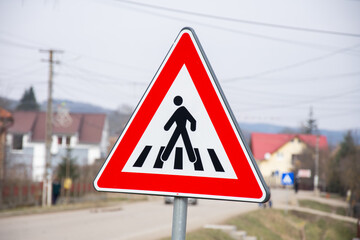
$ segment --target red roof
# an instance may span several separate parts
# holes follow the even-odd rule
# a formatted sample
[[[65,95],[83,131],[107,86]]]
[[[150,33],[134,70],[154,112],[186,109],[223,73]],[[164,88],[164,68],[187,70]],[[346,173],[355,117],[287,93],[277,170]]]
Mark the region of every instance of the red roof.
[[[58,124],[55,120],[53,126],[53,134],[62,135],[73,135],[78,134],[80,144],[81,143],[99,143],[101,140],[102,134],[104,127],[106,118],[106,114],[96,114],[74,113],[70,113],[70,121],[64,125]],[[23,134],[31,132],[31,141],[42,142],[40,141],[45,141],[45,136],[46,112],[38,112],[20,111],[13,113],[14,121],[14,125],[9,128],[9,133],[16,133]],[[55,114],[53,119],[56,119]]]
[[[317,135],[299,134],[279,134],[257,133],[251,133],[251,150],[256,160],[264,159],[264,155],[267,153],[273,153],[285,144],[290,141],[296,137],[308,145],[312,147],[316,147],[316,141]],[[320,135],[319,138],[319,149],[326,149],[328,146],[326,136]]]
[[[23,133],[27,133],[31,132],[34,126],[37,116],[38,113],[36,112],[30,112],[21,111],[17,112],[14,112],[13,115],[14,123],[9,129],[9,133],[19,133],[19,134]]]
[[[79,137],[79,141],[85,143],[89,143],[100,142],[104,127],[106,116],[105,114],[85,114],[82,116],[81,127],[80,132],[82,133]]]

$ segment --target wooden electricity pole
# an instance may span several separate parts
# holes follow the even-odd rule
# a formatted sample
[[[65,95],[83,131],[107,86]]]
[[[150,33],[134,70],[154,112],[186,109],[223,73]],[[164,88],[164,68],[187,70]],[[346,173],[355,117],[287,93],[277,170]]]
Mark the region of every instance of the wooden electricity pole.
[[[52,106],[53,77],[53,64],[59,64],[59,61],[54,61],[53,58],[54,53],[63,53],[63,51],[57,50],[50,49],[46,50],[40,50],[40,52],[44,52],[49,53],[49,60],[43,60],[49,63],[49,69],[48,92],[47,108],[46,117],[45,141],[45,164],[43,184],[42,201],[42,205],[43,207],[47,206],[51,206],[52,202],[52,189],[51,156],[52,134],[53,113]]]

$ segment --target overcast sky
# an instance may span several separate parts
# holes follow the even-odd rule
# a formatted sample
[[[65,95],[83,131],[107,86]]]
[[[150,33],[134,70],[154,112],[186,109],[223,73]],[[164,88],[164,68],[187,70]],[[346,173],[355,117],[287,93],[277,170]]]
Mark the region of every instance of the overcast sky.
[[[64,52],[55,54],[55,59],[61,62],[54,66],[54,98],[85,102],[112,109],[125,105],[135,107],[157,70],[180,30],[186,26],[192,27],[196,33],[234,113],[239,122],[257,122],[296,127],[307,119],[311,106],[320,129],[348,130],[360,128],[360,0],[299,0],[243,1],[235,0],[197,1],[189,0],[175,1],[155,0],[151,1],[91,0],[0,0],[0,95],[13,99],[20,99],[25,89],[33,85],[38,102],[43,102],[47,97],[48,64],[40,59],[48,59],[48,54],[40,52],[39,49],[58,49]]]

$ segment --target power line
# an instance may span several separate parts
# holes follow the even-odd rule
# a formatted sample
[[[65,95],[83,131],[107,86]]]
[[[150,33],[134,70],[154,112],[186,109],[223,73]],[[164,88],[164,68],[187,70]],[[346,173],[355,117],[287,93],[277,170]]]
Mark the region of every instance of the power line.
[[[255,107],[244,109],[245,110],[261,110],[267,108],[284,108],[291,107],[293,108],[297,106],[309,103],[310,104],[317,102],[320,102],[324,100],[332,101],[340,97],[348,96],[359,93],[360,88],[358,88],[339,93],[325,96],[321,96],[317,97],[313,96],[290,95],[277,93],[270,93],[258,91],[253,91],[253,93],[262,95],[268,95],[268,97],[279,97],[279,101],[283,104],[285,100],[287,104],[277,105],[268,105],[269,101],[265,102],[259,102],[257,97],[253,96],[255,94],[250,93],[255,100],[247,97],[246,100],[241,102],[243,104],[250,105]],[[358,108],[358,104],[352,100],[346,103],[344,102],[341,103],[337,100],[336,100],[338,104],[340,104],[341,109],[344,109],[344,104],[351,109]],[[308,100],[293,103],[289,103],[290,100],[292,100],[292,97],[299,98],[305,98]],[[331,111],[335,103],[330,104],[326,104],[326,107],[331,106]],[[247,93],[245,89],[242,94]],[[322,103],[317,103],[320,104]]]
[[[86,79],[91,81],[95,81],[98,83],[118,84],[130,84],[135,85],[133,84],[140,85],[145,85],[149,83],[131,81],[116,77],[108,75],[91,70],[81,67],[71,65],[63,63],[65,64],[62,65],[66,67],[64,68],[72,69],[77,71],[80,73],[85,74],[91,78],[85,77],[85,78],[82,76],[69,74],[59,73],[58,74],[65,76],[80,77],[78,78]],[[98,79],[94,79],[94,75],[96,75]],[[107,79],[111,81],[103,81],[103,79]]]
[[[266,96],[270,97],[279,98],[286,98],[291,97],[301,98],[317,97],[313,95],[304,94],[300,93],[295,89],[295,93],[289,92],[280,91],[274,92],[272,89],[268,91],[267,92],[265,87],[265,91],[262,91],[258,89],[251,89],[238,86],[229,86],[225,85],[224,88],[225,91],[230,93],[231,94],[235,92],[236,93],[242,92],[240,93],[242,94],[259,95],[262,97]],[[351,73],[346,73],[330,75],[322,76],[308,77],[310,78],[297,79],[297,80],[301,85],[305,82],[310,82],[311,80],[311,84],[316,80],[320,80],[327,79],[325,80],[347,77],[351,77],[360,75],[360,72],[349,72]],[[271,86],[275,86],[278,84],[283,87],[284,82],[278,82],[274,83],[273,80],[280,80],[278,79],[263,79],[270,81]],[[290,84],[294,84],[294,82],[287,79],[286,80],[286,82]],[[339,82],[335,82],[336,85]],[[286,79],[279,79],[281,80],[285,80]],[[311,87],[310,84],[309,87]],[[338,89],[338,87],[335,88]]]
[[[13,74],[15,75],[5,76],[0,76],[0,79],[8,79],[8,80],[10,79],[19,78],[25,75],[27,76],[25,77],[29,77],[29,75],[40,71],[44,69],[42,66],[31,70],[17,72]]]
[[[133,1],[123,0],[114,0],[116,1],[128,4],[140,6],[153,9],[165,11],[178,13],[200,17],[220,20],[240,23],[260,26],[274,28],[290,30],[306,32],[325,34],[351,37],[355,37],[359,38],[360,34],[354,33],[342,32],[325,30],[319,29],[315,29],[300,27],[290,26],[263,22],[232,18],[228,17],[214,15],[184,10],[165,7],[162,6],[143,3]]]
[[[97,58],[94,57],[89,55],[79,54],[75,52],[70,51],[66,51],[72,54],[73,54],[77,56],[71,61],[77,60],[83,57],[87,58],[94,61],[104,63],[108,65],[109,64],[114,65],[118,67],[129,69],[132,69],[136,71],[146,72],[150,72],[150,70],[142,68],[138,66],[134,66],[126,64],[109,61],[107,58],[106,60]]]
[[[46,46],[48,45],[41,42],[31,40],[23,37],[19,35],[13,34],[13,33],[1,30],[0,29],[1,36],[8,35],[11,37],[19,39],[28,43],[31,43],[35,48],[37,45],[39,50],[39,46]]]
[[[38,50],[39,48],[39,47],[31,45],[24,44],[20,43],[17,43],[13,41],[5,40],[7,39],[1,39],[0,37],[0,42],[4,43],[5,44],[20,48],[32,50]]]
[[[349,73],[344,73],[325,75],[318,76],[298,77],[286,76],[288,77],[276,77],[272,78],[266,77],[262,77],[256,78],[257,82],[261,81],[262,85],[267,84],[273,86],[277,84],[281,85],[290,84],[292,85],[297,84],[303,84],[307,82],[311,82],[312,83],[326,80],[327,82],[331,80],[336,80],[340,79],[343,80],[347,79],[351,80],[352,78],[360,76],[360,72],[347,72]],[[337,82],[333,82],[331,83],[336,83],[337,85]]]
[[[340,53],[345,52],[358,47],[360,46],[359,42],[358,44],[355,45],[350,47],[342,48],[333,52],[325,54],[321,56],[319,56],[305,60],[294,63],[280,67],[275,68],[267,70],[254,74],[246,76],[229,78],[225,79],[221,82],[232,82],[240,80],[244,80],[256,78],[260,76],[266,75],[277,72],[284,71],[289,69],[294,68],[325,59],[331,57]]]
[[[335,74],[319,76],[314,76],[299,78],[295,78],[292,80],[305,81],[309,81],[326,80],[342,78],[346,78],[348,77],[359,76],[360,74],[360,72],[358,71],[356,72],[350,72]],[[290,78],[285,78],[288,79]]]
[[[86,87],[77,87],[70,83],[61,82],[61,84],[59,83],[55,83],[56,89],[60,90],[68,96],[72,98],[75,97],[75,98],[79,96],[79,93],[84,93],[90,98],[95,95],[99,93],[99,87],[92,88]],[[102,87],[102,91],[107,91],[107,95],[102,98],[103,100],[107,98],[112,99],[118,99],[120,95],[121,96],[133,97],[134,94],[130,92],[123,88],[120,88],[116,95],[110,91],[108,91],[108,89],[104,84]]]
[[[19,66],[15,68],[8,69],[1,71],[0,70],[0,75],[3,77],[10,77],[14,74],[18,74],[20,70],[28,69],[30,67],[34,67],[32,66],[36,65],[40,63],[37,61],[33,61],[33,60],[31,61],[26,64]],[[6,75],[10,75],[10,76],[6,76]]]
[[[99,86],[103,86],[103,84],[116,85],[114,86],[127,85],[149,85],[149,83],[135,82],[129,81],[125,82],[115,81],[104,81],[104,80],[100,78],[96,78],[86,77],[79,75],[75,74],[63,73],[59,72],[61,73],[55,73],[55,75],[61,76],[74,78],[82,80],[87,82],[91,82],[101,85]]]
[[[239,34],[256,38],[263,39],[291,44],[300,46],[307,47],[319,50],[329,50],[327,51],[334,49],[334,46],[328,46],[321,44],[317,44],[299,41],[286,39],[277,37],[269,36],[261,34],[244,31],[242,31],[235,29],[210,24],[192,20],[178,17],[171,16],[154,12],[148,11],[142,9],[131,7],[127,7],[127,9],[138,12],[142,12],[148,14],[161,17],[178,21],[184,21],[202,26],[203,26],[215,29],[232,33]],[[360,56],[356,53],[347,52],[346,54],[358,56]]]
[[[114,81],[117,82],[120,80],[121,81],[130,82],[116,77],[111,76],[101,73],[91,70],[85,68],[72,65],[65,63],[63,65],[68,68],[73,69],[84,74],[84,73],[93,77],[94,77],[95,74],[97,77],[109,79]]]
[[[279,105],[270,105],[258,108],[245,109],[244,111],[255,111],[267,109],[282,108],[287,108],[305,104],[312,104],[316,102],[322,101],[324,100],[337,98],[346,95],[358,92],[360,89],[360,88],[356,88],[348,91],[337,94],[330,95],[318,97],[318,98],[302,101],[300,101],[296,103]]]
[[[307,103],[309,104],[300,105],[297,103],[292,103],[295,105],[291,106],[291,110],[307,110],[309,109],[308,105],[316,105],[316,109],[320,110],[324,112],[335,112],[347,110],[348,111],[360,112],[360,109],[358,105],[354,106],[349,105],[345,104],[335,106],[328,104],[323,105],[322,103],[316,102],[318,103],[312,102]],[[248,103],[244,102],[241,102],[243,106],[239,106],[237,103],[233,104],[234,109],[238,110],[239,111],[245,111],[249,110],[249,107],[255,108],[264,108],[270,106],[279,106],[277,105],[269,105],[265,103],[253,102]],[[281,102],[283,102],[288,99],[285,99]],[[291,105],[291,103],[288,104]],[[287,111],[286,114],[288,114]]]

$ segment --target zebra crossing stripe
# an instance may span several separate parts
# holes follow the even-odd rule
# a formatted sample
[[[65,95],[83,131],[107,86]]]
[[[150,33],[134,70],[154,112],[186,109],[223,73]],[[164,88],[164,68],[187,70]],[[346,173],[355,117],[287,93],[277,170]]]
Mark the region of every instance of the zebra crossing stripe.
[[[213,166],[216,172],[223,172],[225,171],[221,164],[220,160],[218,158],[214,149],[207,149],[207,153],[208,151]],[[133,167],[138,167],[138,168],[142,167],[149,154],[149,153],[152,148],[152,146],[146,145],[137,159],[134,164]],[[181,147],[176,147],[175,152],[174,165],[174,169],[181,170],[183,169],[183,148]],[[193,163],[194,165],[194,170],[197,171],[204,171],[204,170],[200,154],[198,148],[194,148],[195,155],[197,160]],[[153,168],[161,169],[163,168],[164,162],[161,158],[161,156],[165,148],[166,147],[162,146],[161,147],[157,155]]]
[[[224,172],[224,170],[214,150],[215,149],[208,149],[208,152],[210,156],[212,162],[216,171],[219,172]]]
[[[196,159],[196,162],[194,164],[194,170],[197,171],[204,171],[204,170],[201,160],[200,154],[198,148],[194,148],[195,153],[197,161]]]
[[[164,163],[161,159],[161,156],[165,148],[165,146],[161,146],[160,150],[157,156],[154,166],[154,168],[160,168],[160,169],[162,168]]]
[[[142,167],[145,161],[145,160],[149,153],[152,147],[153,146],[145,146],[145,147],[141,153],[139,157],[133,166],[136,167]]]
[[[179,170],[183,169],[183,157],[182,148],[180,147],[176,147],[175,155],[174,168],[174,169],[178,169]]]

